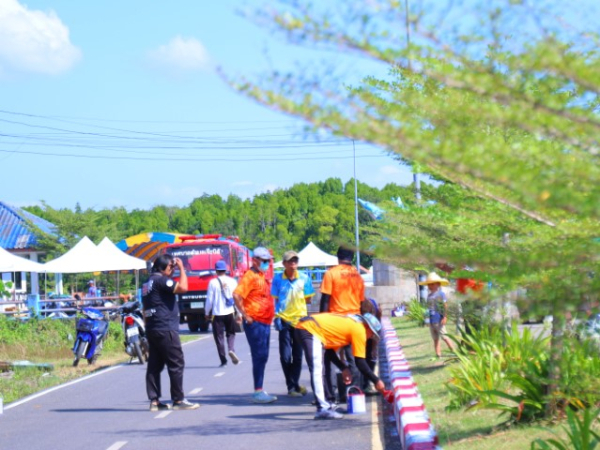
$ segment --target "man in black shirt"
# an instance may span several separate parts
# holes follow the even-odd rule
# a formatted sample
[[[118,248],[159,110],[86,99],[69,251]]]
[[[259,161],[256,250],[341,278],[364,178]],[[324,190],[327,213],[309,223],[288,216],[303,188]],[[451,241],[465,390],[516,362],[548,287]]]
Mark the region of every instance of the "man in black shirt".
[[[146,332],[149,343],[149,355],[146,376],[146,386],[148,396],[151,402],[149,411],[169,410],[170,405],[160,402],[161,390],[161,373],[166,364],[170,381],[170,387],[173,409],[188,410],[199,408],[199,404],[190,402],[185,399],[183,388],[184,357],[179,335],[179,310],[175,294],[185,293],[188,289],[187,276],[181,260],[165,254],[158,257],[154,262],[151,275],[146,283],[142,287],[142,299],[146,328]],[[181,273],[180,281],[176,282],[171,278],[176,265]]]

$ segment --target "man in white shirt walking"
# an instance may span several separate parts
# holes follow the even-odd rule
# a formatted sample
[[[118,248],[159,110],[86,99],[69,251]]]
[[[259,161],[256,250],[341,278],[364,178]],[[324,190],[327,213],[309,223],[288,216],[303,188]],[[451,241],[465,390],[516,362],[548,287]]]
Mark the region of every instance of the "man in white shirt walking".
[[[215,265],[217,276],[209,282],[205,307],[207,317],[210,321],[212,315],[212,330],[218,353],[221,362],[220,367],[227,366],[227,360],[225,351],[224,334],[227,339],[228,354],[234,364],[239,364],[239,359],[235,352],[235,325],[233,292],[237,286],[237,281],[233,278],[226,275],[227,266],[225,260],[218,260]]]

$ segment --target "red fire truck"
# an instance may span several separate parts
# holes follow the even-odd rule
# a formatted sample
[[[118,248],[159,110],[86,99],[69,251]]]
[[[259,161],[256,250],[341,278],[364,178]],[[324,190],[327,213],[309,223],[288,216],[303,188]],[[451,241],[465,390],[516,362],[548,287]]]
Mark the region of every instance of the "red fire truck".
[[[228,268],[227,274],[232,277],[238,279],[251,267],[251,251],[239,242],[238,236],[223,236],[219,234],[205,234],[201,235],[180,236],[179,238],[182,242],[170,244],[164,247],[160,252],[170,254],[181,259],[185,268],[188,279],[188,293],[178,295],[180,314],[180,323],[187,323],[190,332],[207,331],[209,327],[205,312],[205,305],[208,284],[216,275],[214,268],[216,261],[224,259]],[[178,280],[180,275],[178,269],[173,275],[174,280]]]

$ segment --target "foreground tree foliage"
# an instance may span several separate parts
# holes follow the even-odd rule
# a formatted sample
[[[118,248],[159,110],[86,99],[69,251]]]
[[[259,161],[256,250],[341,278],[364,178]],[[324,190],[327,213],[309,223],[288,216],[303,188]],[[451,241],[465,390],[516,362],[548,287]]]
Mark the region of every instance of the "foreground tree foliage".
[[[301,1],[282,1],[279,8],[258,11],[251,19],[284,35],[290,42],[350,53],[388,66],[387,77],[366,77],[357,86],[345,86],[323,76],[274,72],[255,80],[231,77],[227,80],[242,93],[276,110],[304,118],[315,128],[327,130],[332,134],[379,145],[402,162],[414,163],[448,184],[439,192],[436,205],[391,213],[378,233],[386,238],[379,246],[378,254],[409,268],[443,262],[459,269],[466,264],[479,268],[478,278],[492,279],[500,292],[525,287],[528,301],[555,317],[548,377],[546,414],[553,414],[557,405],[569,404],[556,389],[559,378],[562,332],[567,314],[597,301],[600,284],[600,188],[598,96],[600,92],[598,36],[585,28],[597,10],[594,2],[581,2],[577,18],[563,1],[532,2],[509,0],[477,1],[409,1],[408,18],[405,3],[394,0],[375,0],[367,2],[346,2],[343,10],[327,2],[316,5]],[[405,33],[412,37],[408,46]]]

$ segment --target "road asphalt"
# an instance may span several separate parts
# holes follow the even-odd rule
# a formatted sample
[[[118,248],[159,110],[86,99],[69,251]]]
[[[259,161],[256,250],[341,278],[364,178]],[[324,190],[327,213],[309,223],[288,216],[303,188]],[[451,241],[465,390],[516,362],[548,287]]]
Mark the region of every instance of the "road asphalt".
[[[265,390],[279,397],[277,402],[265,406],[251,403],[252,383],[252,367],[248,345],[244,333],[236,335],[236,350],[241,360],[240,364],[220,368],[212,334],[199,334],[199,340],[184,344],[186,363],[184,389],[189,400],[202,404],[199,409],[191,411],[150,412],[145,390],[145,366],[136,363],[119,365],[6,405],[0,419],[0,450],[70,449],[101,450],[205,449],[230,450],[282,449],[289,450],[381,450],[389,438],[380,436],[379,423],[390,421],[382,418],[380,397],[367,398],[367,414],[346,415],[340,420],[322,421],[314,420],[315,407],[311,405],[312,397],[307,366],[303,368],[301,383],[307,386],[310,394],[300,398],[288,397],[279,361],[277,331],[271,333],[270,355],[265,378]],[[169,383],[165,368],[162,379],[163,399],[169,401]]]

